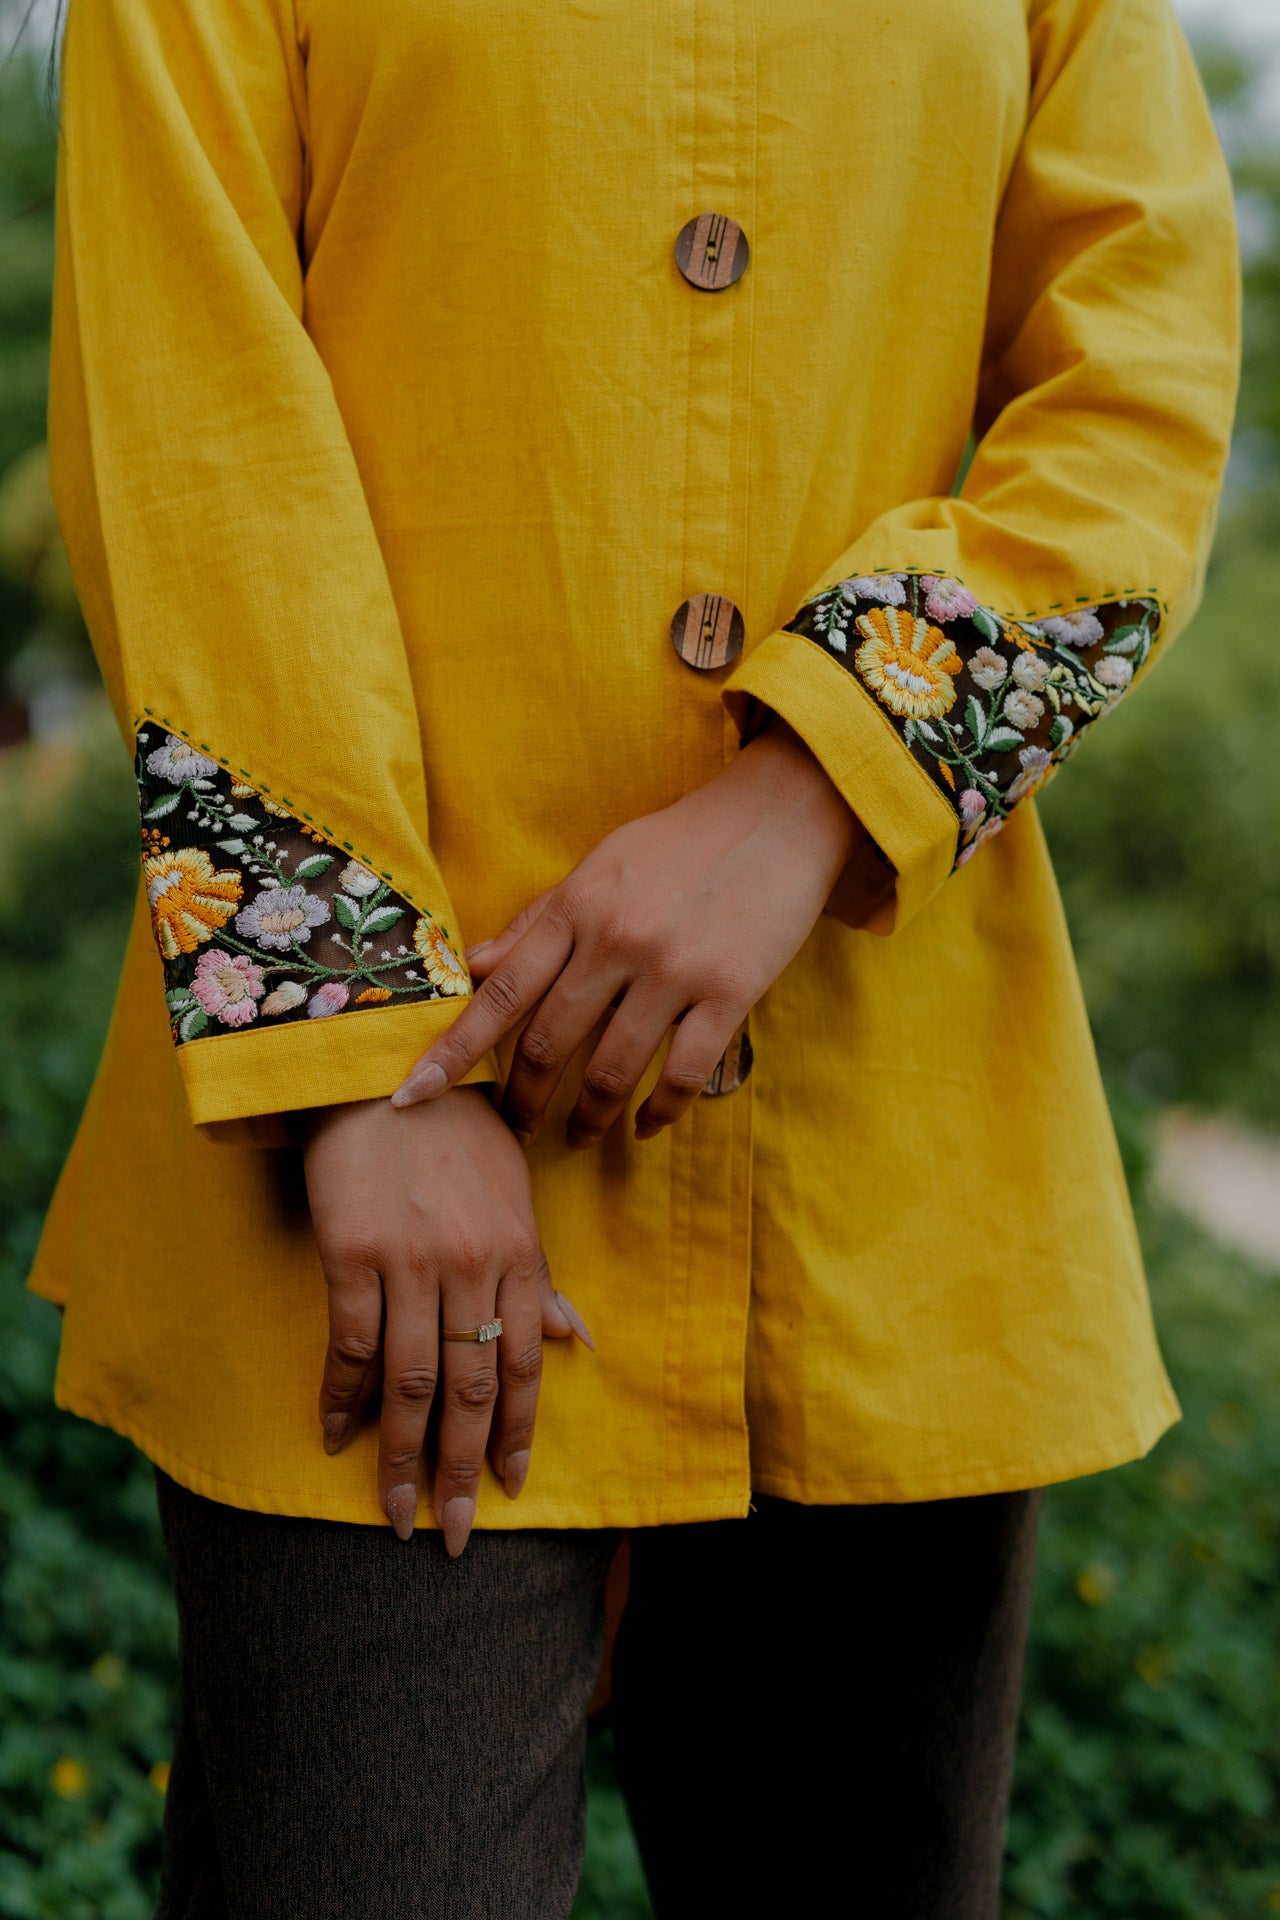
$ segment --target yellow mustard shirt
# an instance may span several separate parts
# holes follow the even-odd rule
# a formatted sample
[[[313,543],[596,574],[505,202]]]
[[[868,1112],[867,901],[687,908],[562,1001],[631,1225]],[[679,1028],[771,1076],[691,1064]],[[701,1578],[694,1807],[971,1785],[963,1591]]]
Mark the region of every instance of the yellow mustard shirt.
[[[328,1459],[315,1412],[327,1313],[294,1150],[277,1145],[287,1110],[389,1093],[469,991],[462,953],[565,874],[607,831],[712,779],[769,707],[807,740],[884,856],[851,873],[687,1121],[641,1146],[624,1123],[585,1155],[548,1124],[530,1154],[537,1212],[553,1273],[593,1327],[599,1351],[550,1344],[531,1477],[518,1504],[486,1482],[481,1526],[647,1524],[742,1513],[751,1488],[805,1502],[900,1501],[1041,1484],[1135,1457],[1175,1418],[1058,897],[1030,796],[1185,623],[1197,599],[1229,434],[1236,368],[1237,275],[1228,180],[1192,64],[1166,0],[81,0],[73,0],[66,47],[51,434],[57,502],[107,686],[138,761],[144,883],[104,1058],[49,1221],[33,1284],[66,1306],[59,1402],[122,1431],[188,1488],[249,1508],[377,1523],[373,1435]]]

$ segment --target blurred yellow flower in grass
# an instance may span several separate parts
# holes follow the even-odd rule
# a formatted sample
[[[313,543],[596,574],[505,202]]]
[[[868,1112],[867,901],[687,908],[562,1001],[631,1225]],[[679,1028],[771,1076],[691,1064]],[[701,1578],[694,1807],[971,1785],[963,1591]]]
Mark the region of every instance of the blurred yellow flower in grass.
[[[162,1795],[166,1793],[168,1789],[170,1776],[170,1762],[161,1760],[153,1764],[149,1771],[149,1781],[153,1788]]]
[[[70,1800],[82,1798],[87,1791],[90,1778],[87,1767],[79,1758],[72,1756],[63,1756],[52,1767],[49,1774],[50,1785],[59,1797]]]
[[[1104,1562],[1093,1562],[1081,1569],[1074,1582],[1075,1589],[1080,1599],[1089,1606],[1096,1607],[1103,1605],[1113,1597],[1119,1585],[1114,1570]]]
[[[1267,1903],[1270,1908],[1274,1910],[1280,1910],[1280,1884],[1269,1889],[1267,1896]]]
[[[125,1683],[128,1676],[127,1668],[123,1660],[117,1655],[111,1652],[106,1652],[99,1656],[90,1669],[91,1676],[99,1686],[108,1691],[118,1691]]]
[[[1148,1686],[1158,1689],[1167,1685],[1172,1672],[1173,1660],[1170,1648],[1162,1643],[1154,1643],[1141,1650],[1135,1660],[1135,1669],[1140,1677]]]

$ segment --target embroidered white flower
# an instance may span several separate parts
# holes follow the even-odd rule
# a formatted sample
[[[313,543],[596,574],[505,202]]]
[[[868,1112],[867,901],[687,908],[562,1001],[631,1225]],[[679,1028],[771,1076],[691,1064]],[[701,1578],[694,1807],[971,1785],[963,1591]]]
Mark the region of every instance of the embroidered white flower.
[[[1117,655],[1107,655],[1093,669],[1094,675],[1101,684],[1117,691],[1123,691],[1133,679],[1134,668],[1130,660]]]
[[[285,981],[271,992],[262,1002],[260,1011],[263,1016],[279,1015],[293,1010],[306,999],[306,990],[299,984],[293,981]]]
[[[1035,653],[1020,652],[1013,666],[1013,678],[1020,687],[1032,693],[1041,693],[1049,679],[1052,670],[1050,662]]]
[[[1033,728],[1043,717],[1046,707],[1041,699],[1021,688],[1015,688],[1008,695],[1003,704],[1003,716],[1015,727],[1023,730]]]
[[[1043,632],[1058,642],[1078,649],[1090,646],[1104,638],[1105,630],[1094,608],[1087,607],[1067,615],[1040,620],[1039,624]]]
[[[255,939],[260,947],[289,951],[295,944],[309,942],[311,929],[328,921],[330,917],[328,905],[301,885],[289,887],[275,887],[264,889],[251,904],[236,916],[236,930],[247,938]]]
[[[196,752],[187,742],[172,734],[167,734],[163,746],[147,756],[146,765],[148,772],[178,787],[197,779],[207,779],[217,773],[217,763]]]
[[[848,601],[859,599],[873,599],[885,605],[900,606],[905,604],[907,599],[907,576],[903,574],[884,574],[873,576],[858,576],[841,583],[840,590],[842,597]]]
[[[1007,677],[1008,669],[1004,659],[990,647],[984,645],[969,660],[970,673],[978,686],[987,691],[993,691],[1001,685]]]
[[[1022,769],[1009,788],[1006,798],[1010,805],[1015,804],[1042,785],[1053,765],[1053,756],[1049,750],[1038,746],[1028,746],[1020,751],[1019,758]]]
[[[943,623],[958,618],[968,618],[977,608],[976,596],[959,582],[953,579],[923,574],[919,584],[926,594],[926,608],[931,617]]]
[[[366,898],[376,891],[381,884],[378,878],[361,863],[353,859],[347,862],[339,876],[338,885],[349,894],[359,899]]]

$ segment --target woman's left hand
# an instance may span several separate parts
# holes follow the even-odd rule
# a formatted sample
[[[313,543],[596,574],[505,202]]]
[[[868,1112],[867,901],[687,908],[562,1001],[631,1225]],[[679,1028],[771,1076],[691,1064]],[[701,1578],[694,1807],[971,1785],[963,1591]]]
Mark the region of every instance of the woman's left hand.
[[[527,1021],[514,1053],[502,1110],[514,1131],[534,1136],[569,1062],[610,1008],[615,1008],[587,1066],[567,1127],[570,1145],[594,1144],[625,1108],[670,1029],[676,1028],[659,1080],[636,1115],[636,1137],[645,1140],[679,1119],[701,1091],[744,1018],[804,943],[864,831],[819,764],[792,730],[776,720],[717,777],[670,806],[614,830],[555,888],[532,902],[500,935],[467,955],[480,987],[457,1021],[421,1058],[392,1100],[401,1106],[437,1096],[456,1083],[503,1035]]]

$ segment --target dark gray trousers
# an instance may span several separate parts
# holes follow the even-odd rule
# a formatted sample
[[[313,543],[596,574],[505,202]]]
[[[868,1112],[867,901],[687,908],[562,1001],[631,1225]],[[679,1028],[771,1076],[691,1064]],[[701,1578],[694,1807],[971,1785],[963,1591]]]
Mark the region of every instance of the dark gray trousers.
[[[606,1531],[476,1533],[458,1562],[427,1532],[403,1546],[387,1529],[247,1513],[206,1501],[156,1476],[181,1619],[182,1699],[167,1803],[160,1920],[566,1920],[573,1903],[583,1846],[585,1719],[602,1648],[602,1583],[618,1537]],[[817,1910],[884,1920],[994,1920],[1034,1551],[1037,1495],[1017,1494],[898,1507],[804,1508],[762,1498],[750,1519],[633,1533],[631,1594],[615,1657],[613,1717],[619,1764],[659,1918]]]

